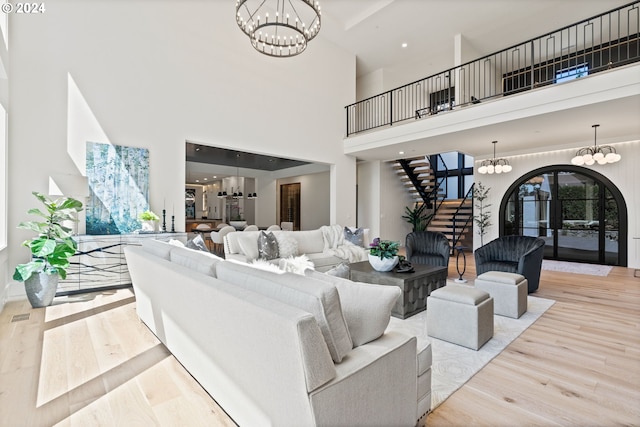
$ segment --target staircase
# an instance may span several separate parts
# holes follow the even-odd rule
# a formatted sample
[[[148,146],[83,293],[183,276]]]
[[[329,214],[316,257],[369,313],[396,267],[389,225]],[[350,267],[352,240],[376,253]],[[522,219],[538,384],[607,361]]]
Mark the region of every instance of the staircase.
[[[473,203],[472,198],[462,199],[452,199],[446,200],[446,190],[443,184],[438,185],[428,157],[425,156],[398,160],[393,164],[393,168],[403,185],[414,201],[420,204],[427,203],[429,212],[434,214],[426,230],[441,232],[446,235],[452,247],[459,246],[472,246],[473,242],[472,229]]]
[[[471,223],[473,214],[473,205],[471,199],[451,199],[443,201],[427,228],[430,231],[437,231],[446,235],[452,247],[458,246],[462,245],[468,247],[472,246],[473,240]]]

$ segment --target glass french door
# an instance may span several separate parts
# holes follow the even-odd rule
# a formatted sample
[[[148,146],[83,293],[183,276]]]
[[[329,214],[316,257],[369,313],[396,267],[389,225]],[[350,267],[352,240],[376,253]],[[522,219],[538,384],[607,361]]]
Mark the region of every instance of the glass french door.
[[[525,178],[510,188],[502,205],[501,235],[515,234],[541,237],[546,241],[544,258],[571,261],[615,265],[626,265],[626,245],[621,249],[621,235],[626,236],[626,230],[619,227],[623,224],[626,228],[626,212],[619,211],[620,197],[616,195],[617,189],[588,170],[583,173],[576,170],[567,170],[551,168]]]

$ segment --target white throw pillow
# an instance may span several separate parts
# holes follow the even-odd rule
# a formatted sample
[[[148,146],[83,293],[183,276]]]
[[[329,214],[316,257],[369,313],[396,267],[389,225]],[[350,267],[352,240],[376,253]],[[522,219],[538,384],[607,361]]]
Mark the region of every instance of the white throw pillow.
[[[340,298],[335,285],[306,277],[289,273],[279,274],[252,268],[245,264],[228,262],[224,262],[217,266],[217,277],[221,280],[280,301],[313,314],[323,335],[329,351],[334,362],[340,363],[345,355],[354,347],[349,334],[349,330],[342,311]]]
[[[277,239],[279,256],[281,258],[285,258],[294,257],[298,255],[298,243],[296,239],[286,233],[274,233]]]
[[[314,263],[305,255],[301,255],[297,257],[280,258],[279,263],[279,268],[284,271],[294,273],[294,274],[305,275],[305,269],[314,269]]]
[[[278,265],[268,261],[264,259],[256,259],[246,265],[252,266],[251,267],[267,271],[270,271],[278,274],[282,274],[286,271],[280,269]]]
[[[339,294],[343,313],[347,323],[354,347],[360,346],[376,339],[384,333],[389,323],[392,309],[396,303],[402,292],[399,287],[361,283],[307,269],[305,276],[336,285]]]
[[[246,234],[242,234],[237,237],[237,242],[240,249],[247,259],[247,261],[252,261],[259,258],[259,252],[257,238],[258,240],[258,235],[253,233]]]
[[[182,241],[175,239],[170,239],[168,243],[171,245],[179,247],[185,247],[185,245]]]

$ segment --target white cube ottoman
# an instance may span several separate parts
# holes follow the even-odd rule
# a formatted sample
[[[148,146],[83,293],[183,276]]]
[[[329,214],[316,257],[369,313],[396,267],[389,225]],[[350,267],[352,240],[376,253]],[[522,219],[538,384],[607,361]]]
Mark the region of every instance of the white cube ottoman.
[[[451,284],[433,291],[427,299],[427,332],[429,336],[476,350],[482,347],[493,335],[494,330],[493,315],[493,300],[488,293],[467,285],[455,285]]]
[[[488,292],[494,300],[494,314],[514,318],[519,318],[527,309],[527,303],[528,283],[526,278],[520,274],[496,271],[490,271],[480,275],[475,281],[475,288]]]

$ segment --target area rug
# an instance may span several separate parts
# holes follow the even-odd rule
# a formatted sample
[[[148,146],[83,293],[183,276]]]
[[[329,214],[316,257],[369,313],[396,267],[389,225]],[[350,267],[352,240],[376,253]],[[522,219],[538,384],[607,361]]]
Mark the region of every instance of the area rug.
[[[578,274],[582,274],[598,276],[607,276],[612,269],[612,266],[571,262],[551,260],[543,260],[542,267],[543,270],[563,272]]]
[[[403,329],[416,335],[419,340],[424,339],[430,341],[432,345],[432,410],[438,406],[502,351],[555,303],[555,301],[536,297],[528,296],[528,302],[527,311],[518,320],[501,316],[494,316],[494,336],[480,350],[476,351],[427,336],[426,311],[417,314],[405,320],[400,320]]]

